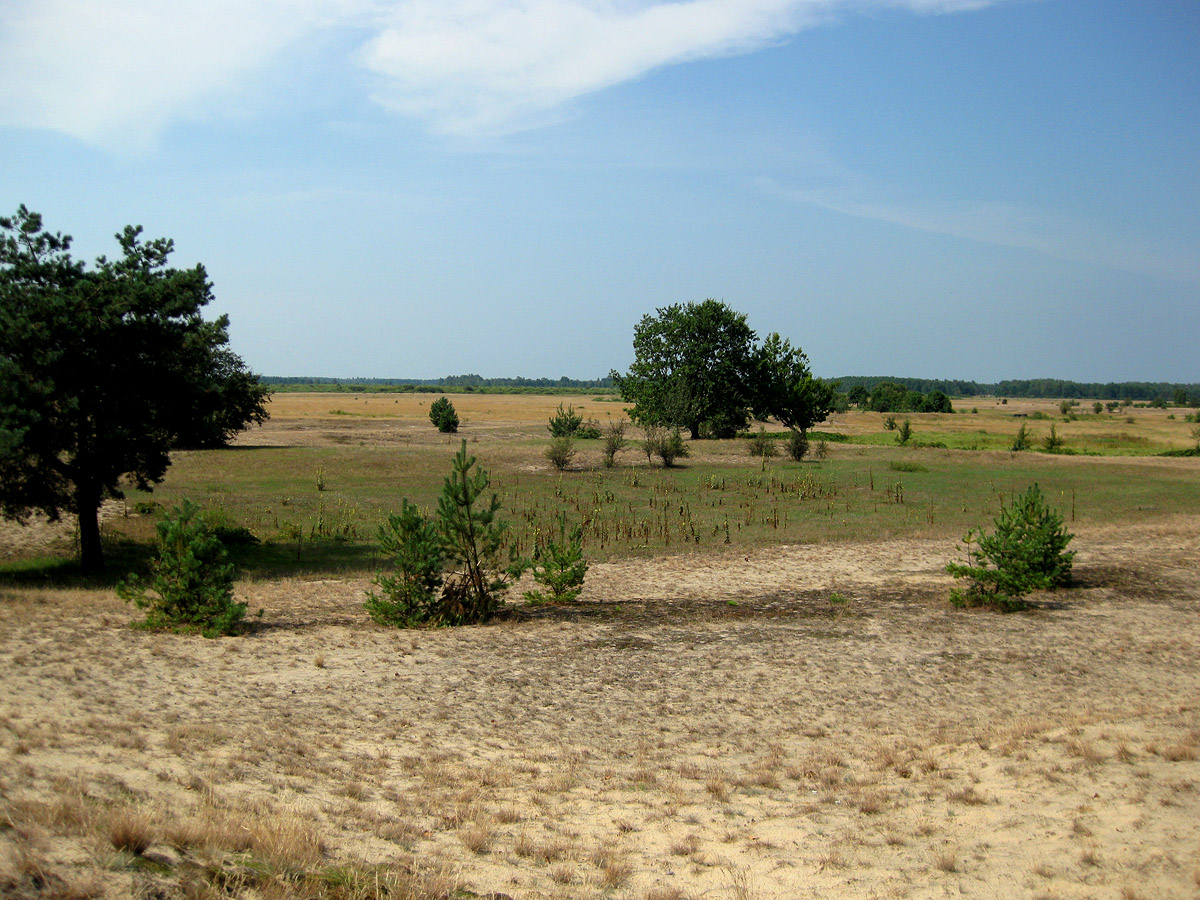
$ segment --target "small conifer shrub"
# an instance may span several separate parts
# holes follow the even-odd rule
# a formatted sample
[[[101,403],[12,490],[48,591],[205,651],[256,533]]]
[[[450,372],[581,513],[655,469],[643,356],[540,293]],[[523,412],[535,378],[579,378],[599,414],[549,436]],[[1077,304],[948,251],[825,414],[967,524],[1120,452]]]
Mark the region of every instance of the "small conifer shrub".
[[[1034,484],[1025,493],[1002,508],[994,522],[995,530],[990,536],[973,529],[962,538],[967,550],[967,564],[950,563],[946,569],[952,576],[969,580],[965,588],[951,590],[951,602],[959,606],[991,606],[1007,611],[1025,608],[1024,596],[1033,591],[1052,589],[1069,583],[1074,552],[1065,549],[1074,536],[1065,530],[1061,515],[1047,506],[1038,485]]]
[[[574,459],[576,452],[573,440],[569,435],[551,437],[550,445],[544,451],[547,460],[559,471],[565,471]]]
[[[787,450],[790,457],[795,461],[799,462],[807,455],[809,448],[809,440],[807,435],[804,431],[798,430],[792,430],[788,438],[787,445]]]
[[[760,426],[758,432],[751,435],[748,442],[749,451],[751,456],[763,460],[774,457],[777,449],[774,440],[770,435],[766,433],[764,428]]]
[[[364,606],[371,617],[381,624],[405,627],[439,623],[439,590],[442,586],[445,555],[437,528],[418,508],[404,499],[400,514],[391,514],[379,530],[380,549],[393,560],[394,570],[389,573],[379,572],[373,582],[380,590],[368,592]]]
[[[142,627],[199,632],[207,638],[237,633],[245,614],[246,604],[233,601],[233,566],[228,561],[224,544],[203,517],[197,504],[185,500],[157,523],[158,544],[157,555],[151,563],[150,580],[145,585],[136,575],[118,584],[117,593],[121,598],[148,612]]]
[[[585,575],[589,567],[582,550],[582,527],[577,527],[567,536],[564,513],[560,518],[560,541],[549,540],[545,546],[536,548],[531,564],[533,577],[542,589],[525,592],[525,599],[532,604],[574,601],[582,590]]]
[[[456,433],[460,423],[457,413],[453,405],[444,395],[430,405],[429,416],[430,420],[441,433]]]
[[[625,435],[626,427],[625,419],[610,421],[607,426],[603,435],[604,440],[603,447],[603,463],[606,469],[615,467],[617,454],[627,448],[628,442]]]
[[[382,546],[395,560],[395,574],[379,573],[374,582],[381,592],[369,594],[365,606],[375,620],[404,627],[471,624],[489,620],[501,604],[500,592],[525,568],[506,542],[507,523],[496,518],[501,503],[493,492],[489,502],[480,502],[491,482],[486,471],[475,468],[476,458],[467,454],[465,439],[452,464],[452,471],[444,482],[435,517],[431,519],[404,501],[400,515],[391,517],[380,533]]]

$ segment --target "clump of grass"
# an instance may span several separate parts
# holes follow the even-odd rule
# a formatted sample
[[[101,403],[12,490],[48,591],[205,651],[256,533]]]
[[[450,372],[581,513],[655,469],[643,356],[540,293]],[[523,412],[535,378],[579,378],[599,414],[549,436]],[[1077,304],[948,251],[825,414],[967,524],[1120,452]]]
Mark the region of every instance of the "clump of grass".
[[[957,847],[950,845],[946,845],[937,849],[933,855],[933,865],[939,871],[946,873],[954,873],[959,871],[958,851]]]
[[[113,812],[108,822],[107,835],[110,843],[117,850],[140,856],[154,843],[156,830],[152,822],[144,816],[128,808],[122,808]]]

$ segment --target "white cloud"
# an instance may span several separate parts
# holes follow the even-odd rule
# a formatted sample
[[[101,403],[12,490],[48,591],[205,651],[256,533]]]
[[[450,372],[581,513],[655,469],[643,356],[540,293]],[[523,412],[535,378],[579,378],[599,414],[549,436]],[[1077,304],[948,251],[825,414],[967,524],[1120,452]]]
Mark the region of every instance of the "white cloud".
[[[152,141],[172,119],[238,83],[248,73],[270,61],[281,48],[311,30],[329,24],[334,7],[316,0],[283,2],[232,0],[137,2],[133,0],[7,0],[0,12],[0,123],[59,131],[83,141],[121,149],[136,149]]]
[[[979,8],[991,0],[464,0],[118,0],[6,0],[0,8],[0,124],[55,130],[92,143],[127,149],[151,142],[173,119],[218,105],[221,97],[301,38],[330,29],[351,29],[365,37],[353,60],[375,75],[374,97],[385,107],[426,121],[435,130],[466,135],[522,128],[575,98],[680,62],[750,51],[785,38],[844,11],[896,7],[916,13],[938,13]]]

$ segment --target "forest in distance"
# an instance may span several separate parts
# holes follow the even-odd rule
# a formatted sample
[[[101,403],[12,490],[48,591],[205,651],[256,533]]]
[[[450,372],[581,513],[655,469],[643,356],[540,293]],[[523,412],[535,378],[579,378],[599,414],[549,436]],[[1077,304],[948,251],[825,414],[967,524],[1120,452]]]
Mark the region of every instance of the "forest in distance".
[[[892,376],[855,376],[827,379],[844,392],[860,385],[869,391],[882,382],[891,382],[921,393],[940,391],[952,397],[992,396],[1031,399],[1072,399],[1131,400],[1137,402],[1171,402],[1179,406],[1200,404],[1200,382],[1187,383],[1136,381],[1112,382],[1079,382],[1052,378],[1012,379],[991,383],[954,379],[933,379]],[[581,391],[614,389],[612,377],[594,379],[503,377],[485,378],[475,373],[431,379],[406,378],[295,376],[259,376],[260,383],[275,391],[336,392],[346,391],[419,392],[492,390]]]

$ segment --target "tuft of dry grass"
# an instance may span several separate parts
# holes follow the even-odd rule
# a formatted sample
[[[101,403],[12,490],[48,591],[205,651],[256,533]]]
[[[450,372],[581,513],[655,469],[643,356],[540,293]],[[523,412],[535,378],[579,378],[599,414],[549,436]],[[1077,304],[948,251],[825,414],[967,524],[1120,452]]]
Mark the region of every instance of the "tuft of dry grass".
[[[478,854],[486,853],[490,848],[496,833],[490,823],[483,821],[476,821],[458,829],[457,836],[464,846],[473,853]]]
[[[107,837],[112,846],[119,851],[130,853],[140,857],[156,840],[156,829],[154,823],[144,815],[126,807],[115,810],[110,814],[107,826]]]
[[[954,873],[959,871],[958,847],[947,844],[936,849],[933,854],[933,865],[936,870],[945,873]]]

